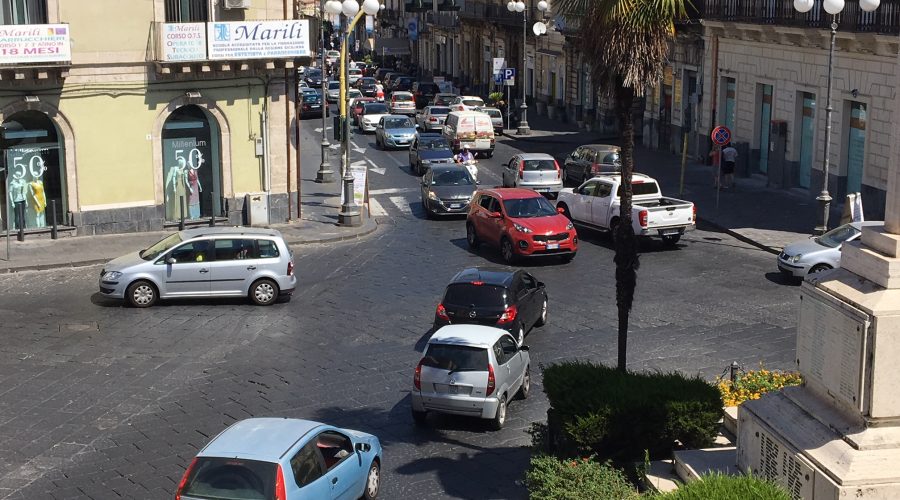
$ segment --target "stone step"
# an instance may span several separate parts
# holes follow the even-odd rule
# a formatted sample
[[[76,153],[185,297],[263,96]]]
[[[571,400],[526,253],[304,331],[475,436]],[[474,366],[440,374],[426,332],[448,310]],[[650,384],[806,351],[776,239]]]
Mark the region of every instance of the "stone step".
[[[723,415],[723,427],[733,436],[737,435],[737,421],[738,406],[729,406],[724,408]]]
[[[731,475],[738,475],[739,471],[736,465],[736,447],[711,448],[694,450],[682,450],[674,452],[674,460],[675,470],[679,478],[685,483],[696,480],[702,475],[712,472],[718,472]]]
[[[650,462],[650,466],[645,476],[645,484],[650,488],[657,492],[663,493],[672,491],[678,488],[680,481],[675,470],[673,460],[669,459]]]

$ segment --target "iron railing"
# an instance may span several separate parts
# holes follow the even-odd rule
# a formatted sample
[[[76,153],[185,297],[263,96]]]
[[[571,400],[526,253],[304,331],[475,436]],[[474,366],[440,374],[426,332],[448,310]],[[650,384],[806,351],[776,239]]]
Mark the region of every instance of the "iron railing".
[[[706,2],[697,7],[697,14],[703,18],[711,20],[757,24],[783,25],[825,29],[830,28],[831,17],[822,7],[822,2],[816,2],[814,8],[807,13],[799,13],[793,7],[793,2],[789,0],[703,0]],[[900,34],[900,0],[882,0],[879,8],[872,12],[866,12],[861,9],[857,0],[848,0],[843,11],[837,16],[838,30],[846,32],[863,32],[885,34]],[[701,0],[694,0],[698,5]]]

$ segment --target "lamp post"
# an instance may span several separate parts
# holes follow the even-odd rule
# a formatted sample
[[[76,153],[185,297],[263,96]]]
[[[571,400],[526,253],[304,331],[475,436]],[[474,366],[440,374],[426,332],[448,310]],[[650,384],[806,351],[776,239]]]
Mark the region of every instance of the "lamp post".
[[[828,222],[830,209],[831,197],[828,190],[828,180],[830,164],[832,121],[832,112],[833,64],[835,41],[838,26],[836,17],[843,9],[845,5],[844,0],[824,0],[822,4],[825,11],[832,16],[827,74],[826,111],[825,122],[826,120],[823,171],[822,189],[816,199],[819,205],[818,220],[814,232],[820,235],[828,230]],[[801,13],[809,12],[815,4],[815,0],[794,0],[794,9]],[[871,12],[878,8],[881,0],[859,0],[859,6],[863,11]]]
[[[339,98],[341,135],[343,199],[338,219],[339,226],[359,226],[362,222],[361,212],[355,202],[353,185],[354,179],[350,170],[349,151],[349,123],[347,119],[347,112],[348,104],[347,99],[348,69],[348,45],[350,36],[359,20],[365,15],[376,15],[380,9],[379,0],[364,0],[361,8],[357,0],[345,0],[340,5],[343,13],[349,21],[345,29],[345,35],[342,39],[340,61],[340,91]],[[336,3],[337,0],[329,0]]]
[[[527,46],[527,15],[525,11],[526,6],[524,2],[520,0],[516,1],[511,0],[507,4],[507,9],[511,12],[519,12],[523,14],[523,45],[522,49],[523,55],[522,78],[522,101],[520,107],[520,112],[521,116],[516,134],[518,135],[529,135],[530,129],[527,120],[526,87],[525,82],[526,77],[527,55],[526,44]]]
[[[322,100],[322,126],[321,153],[321,163],[317,172],[315,181],[318,183],[327,183],[334,182],[334,173],[328,161],[328,151],[330,144],[327,138],[327,114],[328,106],[326,96],[327,96],[326,57],[324,29],[325,14],[335,15],[341,13],[341,7],[340,3],[333,0],[327,0],[320,7],[320,40]]]

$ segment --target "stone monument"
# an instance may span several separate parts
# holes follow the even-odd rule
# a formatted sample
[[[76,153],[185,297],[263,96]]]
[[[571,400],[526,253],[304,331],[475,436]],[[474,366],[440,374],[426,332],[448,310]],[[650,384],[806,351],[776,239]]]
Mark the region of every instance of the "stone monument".
[[[900,499],[900,163],[900,108],[898,104],[894,112],[892,163],[889,172],[884,226],[864,227],[860,240],[842,246],[841,268],[806,278],[801,288],[796,360],[805,385],[744,403],[739,409],[737,455],[739,468],[776,481],[786,487],[795,498],[822,500],[853,498],[878,499]],[[895,101],[900,105],[900,91]]]

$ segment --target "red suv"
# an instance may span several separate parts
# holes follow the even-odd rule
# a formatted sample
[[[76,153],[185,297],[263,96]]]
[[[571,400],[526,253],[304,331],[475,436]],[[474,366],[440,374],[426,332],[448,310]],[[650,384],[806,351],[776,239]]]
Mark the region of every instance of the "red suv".
[[[521,256],[560,255],[565,262],[572,261],[577,251],[577,232],[569,219],[559,213],[545,197],[529,189],[513,188],[496,188],[477,191],[472,200],[467,217],[467,240],[470,248],[475,249],[482,243],[500,248],[503,259],[509,264]]]

